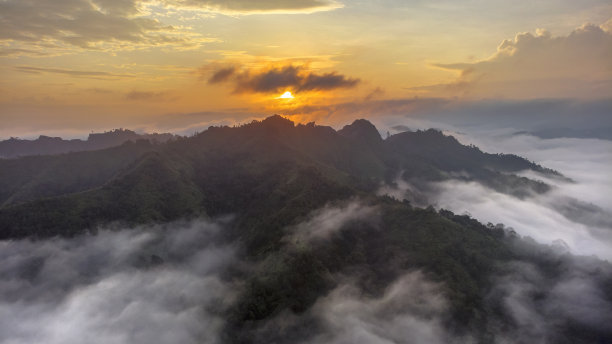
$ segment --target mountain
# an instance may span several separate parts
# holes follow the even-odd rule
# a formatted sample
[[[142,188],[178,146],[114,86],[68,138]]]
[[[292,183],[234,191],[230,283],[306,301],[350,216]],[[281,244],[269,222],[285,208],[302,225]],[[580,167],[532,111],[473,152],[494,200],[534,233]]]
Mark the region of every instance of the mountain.
[[[474,180],[520,197],[533,192],[547,192],[549,185],[514,175],[518,171],[529,169],[552,176],[559,174],[513,155],[486,154],[475,147],[463,146],[455,139],[433,130],[401,133],[382,140],[375,127],[365,120],[358,120],[339,131],[323,126],[296,124],[278,115],[236,128],[212,127],[195,137],[178,139],[159,145],[141,141],[103,150],[48,156],[39,156],[0,160],[0,238],[76,233],[94,225],[117,221],[133,223],[171,220],[184,216],[216,216],[228,213],[242,214],[245,219],[269,214],[269,209],[279,209],[273,216],[283,216],[283,209],[294,209],[288,202],[297,202],[302,215],[330,201],[356,195],[373,194],[383,182],[393,182],[397,175],[415,185],[452,178]]]
[[[348,278],[359,292],[373,298],[383,296],[399,277],[416,269],[441,286],[450,303],[440,326],[448,328],[455,338],[468,338],[477,343],[503,341],[502,335],[521,329],[504,303],[504,295],[495,282],[517,264],[529,265],[540,276],[525,297],[541,303],[559,296],[547,286],[559,284],[571,276],[588,275],[590,285],[606,303],[612,301],[612,267],[594,258],[576,257],[520,237],[502,225],[486,226],[467,215],[457,215],[447,210],[418,207],[404,199],[394,199],[379,192],[382,186],[393,187],[400,180],[425,189],[428,184],[451,179],[469,180],[519,198],[550,191],[551,185],[516,175],[525,169],[552,178],[564,178],[556,172],[514,155],[485,153],[473,146],[466,146],[436,130],[398,133],[383,140],[375,127],[366,120],[358,120],[337,131],[330,127],[293,123],[279,115],[237,127],[213,127],[193,137],[172,139],[162,145],[140,140],[104,150],[0,160],[0,239],[74,237],[119,223],[132,226],[194,218],[229,219],[218,240],[236,246],[240,262],[222,277],[237,282],[241,289],[227,306],[218,309],[222,321],[221,341],[232,343],[293,343],[299,340],[317,342],[316,335],[325,329],[315,311],[320,303]],[[609,328],[553,310],[556,332],[546,333],[549,342],[568,343],[607,342],[612,336]],[[155,261],[163,266],[163,252],[157,252]],[[310,227],[306,237],[295,234]],[[585,273],[575,266],[588,266]],[[326,235],[315,237],[312,231]]]
[[[74,139],[70,140],[65,140],[59,137],[51,137],[42,135],[38,138],[34,140],[28,140],[15,138],[11,138],[0,142],[0,158],[13,158],[23,156],[58,154],[72,152],[96,150],[118,146],[128,141],[145,140],[158,143],[162,143],[175,138],[173,134],[166,133],[160,134],[156,133],[150,134],[138,134],[133,131],[124,129],[116,129],[102,133],[90,133],[87,140]]]

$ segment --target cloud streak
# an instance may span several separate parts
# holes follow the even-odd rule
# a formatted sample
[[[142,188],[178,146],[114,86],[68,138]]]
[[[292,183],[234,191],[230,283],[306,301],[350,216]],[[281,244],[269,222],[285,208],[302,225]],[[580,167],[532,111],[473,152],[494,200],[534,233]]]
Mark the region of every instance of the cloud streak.
[[[106,79],[113,78],[111,79],[124,78],[131,78],[135,76],[128,74],[117,74],[108,72],[96,71],[91,71],[75,70],[55,68],[47,68],[28,66],[16,66],[15,70],[25,73],[31,73],[38,74],[45,73],[66,75],[70,76],[87,78],[98,79]]]
[[[311,13],[333,10],[344,7],[340,2],[332,0],[260,0],[256,1],[248,0],[226,0],[222,1],[218,0],[165,0],[164,3],[172,5],[203,10],[209,12],[231,15],[273,14],[288,14]]]

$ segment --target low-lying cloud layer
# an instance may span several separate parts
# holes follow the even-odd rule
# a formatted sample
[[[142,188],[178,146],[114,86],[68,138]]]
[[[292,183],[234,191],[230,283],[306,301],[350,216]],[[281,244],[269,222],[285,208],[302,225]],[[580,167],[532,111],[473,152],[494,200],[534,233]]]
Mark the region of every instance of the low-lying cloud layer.
[[[233,286],[221,277],[221,273],[233,260],[233,249],[214,244],[214,238],[221,225],[200,221],[176,223],[155,227],[116,231],[101,230],[97,235],[86,235],[70,239],[54,239],[42,241],[0,241],[0,307],[0,343],[12,343],[217,343],[220,328],[223,322],[220,314],[233,297]]]
[[[595,254],[604,259],[612,259],[612,201],[608,195],[612,192],[612,179],[609,174],[612,163],[612,142],[607,140],[570,138],[544,139],[525,134],[517,135],[512,129],[504,128],[504,123],[497,124],[501,126],[496,129],[468,126],[446,126],[454,130],[447,133],[455,136],[464,144],[473,144],[490,153],[510,153],[519,155],[546,167],[554,169],[573,180],[573,182],[552,178],[533,172],[525,171],[521,175],[537,180],[541,180],[554,187],[549,193],[521,199],[497,192],[478,183],[453,180],[432,184],[430,189],[411,185],[402,180],[393,187],[385,186],[379,191],[400,199],[408,194],[422,196],[419,191],[426,190],[427,201],[458,213],[468,212],[481,222],[502,223],[515,229],[520,235],[527,235],[544,244],[560,239],[568,245],[573,253],[588,255]],[[416,122],[408,122],[412,128]]]
[[[612,319],[612,304],[605,288],[612,280],[612,270],[608,263],[589,257],[576,257],[568,255],[561,245],[543,246],[530,239],[515,238],[507,243],[515,253],[529,260],[508,261],[497,265],[496,270],[487,276],[490,286],[483,297],[481,306],[486,315],[481,324],[482,328],[455,332],[450,329],[455,322],[448,292],[452,293],[445,284],[433,282],[431,276],[419,270],[403,271],[399,266],[395,267],[398,277],[379,294],[371,294],[358,287],[358,271],[348,275],[338,274],[334,277],[339,283],[331,292],[320,298],[308,311],[298,314],[285,311],[265,323],[258,336],[258,340],[274,332],[276,342],[283,343],[468,343],[487,342],[504,344],[529,342],[548,343],[569,343],[575,337],[604,341],[612,335],[607,325]],[[351,221],[370,221],[380,215],[354,201],[342,205],[328,206],[315,212],[306,220],[294,228],[294,234],[324,234],[317,237],[319,243],[331,240],[333,235],[343,228],[349,230]]]
[[[342,88],[351,88],[356,86],[361,80],[352,78],[333,72],[318,74],[300,66],[289,65],[282,67],[275,67],[261,71],[252,72],[250,71],[241,71],[235,67],[226,67],[215,70],[208,80],[208,83],[213,84],[228,82],[233,83],[235,93],[277,93],[291,90],[295,92],[312,91],[325,91]]]

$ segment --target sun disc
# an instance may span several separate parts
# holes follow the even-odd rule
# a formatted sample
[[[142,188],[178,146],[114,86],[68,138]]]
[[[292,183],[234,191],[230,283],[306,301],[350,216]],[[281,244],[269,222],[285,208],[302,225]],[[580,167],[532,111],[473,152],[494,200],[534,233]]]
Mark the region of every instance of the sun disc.
[[[290,91],[286,91],[286,92],[282,94],[282,95],[277,98],[279,99],[293,99],[294,97]]]

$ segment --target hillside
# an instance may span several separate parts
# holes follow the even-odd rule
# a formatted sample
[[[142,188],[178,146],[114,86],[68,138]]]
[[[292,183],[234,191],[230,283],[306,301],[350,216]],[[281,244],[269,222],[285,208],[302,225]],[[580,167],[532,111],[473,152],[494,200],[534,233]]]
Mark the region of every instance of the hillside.
[[[612,285],[611,264],[593,258],[575,257],[521,237],[503,226],[485,226],[469,216],[431,207],[421,208],[405,200],[382,196],[378,192],[382,185],[393,186],[398,178],[417,186],[454,178],[476,182],[516,197],[548,192],[551,186],[514,174],[527,169],[553,178],[560,174],[514,155],[483,153],[435,130],[400,133],[383,140],[372,123],[360,119],[340,130],[312,124],[297,125],[279,115],[238,127],[213,127],[195,136],[157,144],[141,141],[103,150],[47,156],[0,160],[0,197],[0,238],[7,240],[59,237],[81,240],[105,227],[133,226],[199,219],[222,222],[223,230],[212,238],[191,245],[231,245],[237,252],[236,262],[219,274],[222,281],[238,286],[234,296],[209,310],[221,319],[219,341],[230,343],[295,343],[297,338],[304,342],[329,342],[330,330],[320,316],[321,301],[333,296],[348,281],[366,301],[383,299],[398,280],[417,271],[437,285],[448,304],[439,321],[452,338],[468,338],[477,343],[501,342],[523,329],[506,303],[507,293],[496,281],[510,277],[516,265],[530,266],[525,301],[545,305],[558,299],[554,286],[564,286],[570,278],[585,278],[603,301],[592,310],[606,320],[612,296],[607,286]],[[539,315],[554,318],[555,330],[529,333],[537,341],[556,343],[580,343],[607,342],[612,336],[609,329],[555,308],[535,307]],[[149,250],[136,266],[145,271],[173,268],[172,262],[182,253],[172,252],[175,242]]]
[[[383,183],[392,183],[397,175],[416,185],[452,178],[474,180],[517,196],[546,191],[550,188],[544,183],[517,176],[511,173],[527,169],[549,174],[557,174],[514,155],[487,154],[474,147],[463,146],[453,138],[433,130],[401,133],[383,140],[374,126],[364,120],[358,120],[338,131],[324,126],[295,124],[279,115],[236,128],[212,127],[199,135],[155,145],[142,141],[104,150],[59,155],[0,160],[0,220],[0,238],[76,233],[88,227],[115,221],[125,221],[132,224],[174,219],[190,215],[217,216],[230,213],[237,214],[246,221],[263,216],[284,217],[284,209],[292,213],[297,208],[302,215],[330,201],[357,195],[373,194]],[[296,214],[291,213],[282,224],[287,224]],[[279,210],[270,214],[269,209]]]

